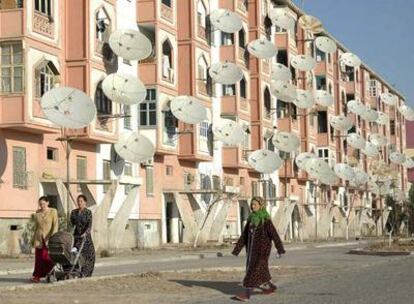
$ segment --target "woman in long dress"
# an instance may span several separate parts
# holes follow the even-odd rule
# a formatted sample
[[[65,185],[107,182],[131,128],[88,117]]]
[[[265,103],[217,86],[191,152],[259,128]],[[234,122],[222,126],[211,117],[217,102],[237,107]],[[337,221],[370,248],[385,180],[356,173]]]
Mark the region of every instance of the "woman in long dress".
[[[70,220],[73,227],[74,225],[74,231],[75,247],[79,250],[83,250],[81,252],[84,262],[81,270],[83,277],[90,277],[93,272],[95,264],[95,250],[91,235],[92,223],[92,211],[86,208],[87,198],[83,195],[79,195],[77,198],[77,202],[78,208],[73,210],[71,213]],[[83,248],[81,249],[81,243],[85,240]]]
[[[34,216],[34,236],[35,258],[35,264],[32,278],[31,279],[32,282],[37,283],[51,271],[54,265],[50,258],[48,254],[48,250],[47,245],[49,239],[52,235],[58,231],[58,219],[57,210],[53,208],[49,208],[49,199],[45,196],[43,196],[38,199],[39,208]]]
[[[252,212],[249,217],[243,232],[236,245],[232,253],[237,256],[245,245],[247,258],[246,267],[246,274],[243,281],[244,293],[237,296],[235,298],[242,301],[246,301],[250,299],[251,292],[254,288],[258,288],[262,289],[263,293],[268,294],[275,292],[277,288],[271,281],[271,277],[269,269],[268,262],[271,251],[272,240],[277,250],[278,256],[285,253],[282,242],[270,218],[270,214],[266,211],[264,199],[260,197],[253,197],[250,204]]]

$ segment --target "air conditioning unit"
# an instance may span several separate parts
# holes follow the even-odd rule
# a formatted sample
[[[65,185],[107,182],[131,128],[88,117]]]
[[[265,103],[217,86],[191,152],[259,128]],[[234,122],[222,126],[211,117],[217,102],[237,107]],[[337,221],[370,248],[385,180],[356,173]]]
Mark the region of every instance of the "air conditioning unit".
[[[144,162],[143,162],[140,164],[144,167],[151,166],[155,165],[153,163],[153,159],[149,159],[151,160],[148,160]]]

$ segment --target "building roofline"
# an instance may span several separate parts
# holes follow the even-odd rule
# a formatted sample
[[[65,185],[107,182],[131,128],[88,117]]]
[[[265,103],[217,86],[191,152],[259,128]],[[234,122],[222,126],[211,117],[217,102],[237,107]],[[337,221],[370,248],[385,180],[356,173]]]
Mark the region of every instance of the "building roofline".
[[[390,92],[391,92],[397,95],[402,99],[406,102],[406,100],[405,96],[398,91],[386,80],[365,63],[363,61],[362,63],[362,67],[369,72],[372,76],[380,81],[384,84],[386,85]],[[306,14],[306,12],[300,8],[294,3],[290,0],[271,0],[274,4],[283,5],[285,5],[292,9],[294,12],[300,16]],[[324,34],[333,39],[340,49],[344,50],[346,52],[350,52],[349,48],[348,48],[335,37],[325,29]]]

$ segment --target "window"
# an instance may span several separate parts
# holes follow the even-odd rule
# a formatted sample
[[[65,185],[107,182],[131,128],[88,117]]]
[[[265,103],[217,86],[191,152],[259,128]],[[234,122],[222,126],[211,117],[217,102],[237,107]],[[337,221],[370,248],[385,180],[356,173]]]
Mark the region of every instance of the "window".
[[[56,68],[52,62],[50,61],[43,61],[35,70],[36,92],[36,97],[40,98],[44,94],[50,90],[54,88],[57,76],[59,74]]]
[[[27,187],[27,182],[26,161],[26,149],[23,147],[13,147],[13,187],[16,188],[23,188]]]
[[[164,126],[167,137],[167,139],[166,143],[170,145],[174,145],[175,147],[176,141],[175,143],[176,134],[178,126],[178,121],[175,117],[170,110],[165,112],[164,113]]]
[[[322,148],[318,149],[318,154],[319,158],[320,158],[326,161],[327,162],[329,162],[329,152],[328,148]]]
[[[329,87],[328,91],[331,96],[333,92],[333,88],[331,83],[329,83],[328,89]]]
[[[161,3],[169,7],[172,7],[172,0],[164,0],[160,1],[163,2]]]
[[[317,62],[321,62],[326,60],[326,56],[325,53],[317,48],[316,49],[315,54],[316,58],[315,58]]]
[[[234,84],[232,85],[222,85],[223,96],[235,96],[235,94],[236,88]]]
[[[327,111],[318,111],[318,116],[317,114],[318,120],[318,133],[327,133],[328,131],[328,130]]]
[[[352,82],[356,79],[355,78],[354,68],[349,66],[345,66],[345,72],[347,76],[347,81]]]
[[[264,103],[265,113],[267,118],[270,118],[271,114],[272,107],[271,104],[271,95],[269,90],[267,86],[264,91]]]
[[[49,16],[51,16],[51,0],[36,0],[34,1],[35,11],[45,14]]]
[[[102,89],[102,81],[98,83],[95,94],[95,103],[97,110],[97,114],[100,115],[111,115],[112,113],[112,101],[108,98],[107,98]]]
[[[289,114],[289,105],[288,103],[281,100],[278,100],[277,105],[277,118],[287,118]]]
[[[199,132],[200,138],[204,140],[208,140],[209,132],[209,130],[210,126],[208,121],[204,121],[200,123],[199,128]]]
[[[104,44],[109,42],[109,38],[112,31],[111,28],[111,21],[107,13],[104,8],[100,8],[95,14],[95,38],[97,42],[96,44],[96,48],[98,52],[103,54],[104,50]]]
[[[334,141],[335,135],[335,131],[333,127],[331,125],[330,127],[330,140],[333,141]]]
[[[144,126],[151,127],[156,126],[156,90],[154,89],[147,89],[147,94],[146,98],[144,102],[140,103],[140,116],[139,114],[140,120],[139,124],[140,126]]]
[[[244,77],[243,77],[240,82],[239,84],[240,88],[240,97],[245,99],[247,98],[246,81]]]
[[[234,35],[233,33],[229,33],[221,32],[221,45],[224,46],[229,46],[234,44]]]
[[[162,60],[162,75],[163,79],[173,82],[173,49],[171,44],[169,40],[168,39],[163,42],[162,47],[162,55],[163,53]]]
[[[239,32],[238,34],[239,46],[239,47],[244,49],[246,44],[246,33],[243,27]]]
[[[208,95],[208,78],[207,67],[208,65],[206,60],[204,56],[200,56],[198,60],[198,75],[197,77],[198,89],[201,94]]]
[[[372,97],[376,97],[378,96],[377,81],[375,79],[371,79],[370,82],[370,87],[369,89],[371,98]]]
[[[111,179],[111,164],[110,160],[103,160],[103,175],[102,179],[105,181],[107,181]],[[109,190],[110,186],[109,184],[104,184],[103,187],[103,193],[105,193]]]
[[[275,151],[275,147],[272,140],[273,138],[273,136],[269,138],[265,138],[266,148],[267,149],[271,151]]]
[[[252,196],[258,196],[259,194],[259,186],[258,182],[252,182],[251,184],[252,192]]]
[[[270,40],[271,40],[272,28],[272,24],[273,26],[271,19],[266,15],[265,19],[264,20],[265,34],[267,39]]]
[[[316,85],[318,90],[326,90],[326,77],[324,76],[316,76]]]
[[[10,9],[23,8],[23,0],[11,0],[7,1],[0,1],[0,9]]]
[[[57,148],[47,147],[47,152],[46,154],[47,160],[58,161],[58,150]]]
[[[285,50],[279,50],[277,54],[277,62],[282,64],[286,66],[288,66],[288,60],[287,51]]]
[[[87,178],[87,158],[83,156],[77,156],[76,169],[77,167],[77,180],[86,180]],[[81,192],[81,189],[79,184],[78,183],[77,190],[79,192]]]
[[[154,183],[153,166],[147,166],[145,167],[146,175],[146,195],[149,196],[153,196],[154,194]]]
[[[12,93],[23,92],[23,51],[21,42],[19,43],[2,43],[0,49],[1,60],[0,63],[1,73],[0,78],[1,86],[0,91],[4,93]]]
[[[169,176],[173,176],[173,166],[167,165],[166,168],[166,175]]]
[[[395,120],[390,120],[390,135],[395,135]]]
[[[206,27],[206,15],[207,15],[206,11],[207,11],[205,6],[204,5],[203,1],[199,0],[197,6],[197,17],[198,25],[201,27],[205,29]]]
[[[131,122],[131,106],[129,105],[124,104],[122,107],[123,107],[123,114],[125,115],[124,120],[124,128],[127,129],[132,129]]]
[[[128,162],[125,162],[124,169],[123,175],[131,177],[133,176],[132,168],[133,170],[132,164]],[[125,185],[124,188],[124,194],[127,195],[131,189],[132,189],[133,185]]]
[[[328,63],[331,64],[331,59],[332,61],[331,56],[331,55],[329,52],[327,58],[328,56]]]

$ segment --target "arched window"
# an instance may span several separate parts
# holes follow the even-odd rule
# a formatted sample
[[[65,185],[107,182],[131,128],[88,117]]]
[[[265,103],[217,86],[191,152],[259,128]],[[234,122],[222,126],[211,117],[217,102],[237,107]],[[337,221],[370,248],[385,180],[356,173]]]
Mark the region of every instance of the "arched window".
[[[174,68],[173,57],[173,48],[169,40],[168,39],[163,42],[162,47],[162,55],[163,53],[162,60],[162,75],[163,79],[173,82],[173,72]]]
[[[268,118],[270,117],[271,109],[271,96],[270,91],[268,87],[266,87],[264,91],[264,96],[263,94],[264,102],[264,106],[266,114],[267,119]]]
[[[203,94],[208,95],[208,86],[207,88],[208,82],[208,74],[207,69],[208,71],[208,65],[206,60],[204,56],[203,55],[198,58],[197,69],[197,80],[198,88],[199,92]]]
[[[95,103],[98,115],[111,115],[112,113],[112,102],[104,93],[102,89],[102,81],[100,81],[97,86],[95,93]]]
[[[246,81],[244,77],[243,77],[240,82],[239,84],[240,88],[240,97],[246,99],[247,97],[247,90]]]
[[[246,42],[246,33],[243,27],[239,32],[238,34],[239,42],[239,47],[241,48],[245,48]]]
[[[197,4],[197,17],[198,25],[203,28],[206,28],[206,20],[207,10],[202,0],[199,0]]]
[[[162,4],[163,4],[169,7],[172,7],[172,0],[162,0]]]
[[[103,44],[109,42],[109,37],[111,33],[111,21],[106,11],[102,6],[101,8],[96,11],[95,16],[95,38],[97,42],[97,51],[101,52]]]
[[[265,20],[264,18],[264,23],[266,38],[269,40],[271,40],[272,26],[272,22],[270,18],[266,15]]]
[[[36,67],[35,72],[36,91],[35,96],[39,98],[43,96],[45,93],[54,88],[56,82],[57,76],[60,74],[54,64],[50,61],[44,61]]]

